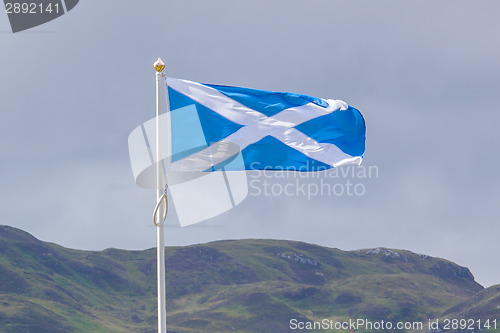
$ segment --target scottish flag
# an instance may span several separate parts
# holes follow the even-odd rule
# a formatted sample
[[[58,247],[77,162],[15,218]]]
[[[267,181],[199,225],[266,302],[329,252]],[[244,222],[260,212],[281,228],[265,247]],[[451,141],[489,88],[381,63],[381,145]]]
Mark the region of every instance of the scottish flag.
[[[181,226],[187,226],[221,214],[242,202],[248,194],[248,185],[245,171],[254,169],[263,170],[316,171],[347,164],[360,164],[365,148],[365,123],[359,111],[339,100],[326,100],[303,95],[233,87],[203,84],[179,79],[167,78],[159,97],[160,105],[165,101],[167,89],[170,112],[161,112],[157,122],[165,125],[156,133],[157,118],[149,119],[131,132],[128,142],[132,170],[136,184],[145,188],[158,188],[157,169],[161,172],[167,183]],[[163,143],[157,153],[156,141]]]
[[[172,134],[172,171],[183,171],[249,170],[253,169],[266,170],[317,171],[347,164],[360,164],[365,150],[365,122],[359,111],[340,100],[328,100],[297,94],[206,84],[171,78],[167,78],[168,92],[171,112]]]

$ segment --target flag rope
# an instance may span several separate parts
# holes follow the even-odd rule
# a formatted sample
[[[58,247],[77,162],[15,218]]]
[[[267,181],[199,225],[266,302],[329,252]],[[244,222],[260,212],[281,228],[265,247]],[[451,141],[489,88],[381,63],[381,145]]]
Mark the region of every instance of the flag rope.
[[[153,222],[155,226],[157,226],[161,223],[165,221],[168,213],[168,207],[169,209],[167,194],[168,184],[165,185],[164,193],[157,202],[157,203],[154,209],[153,218]],[[161,221],[158,221],[157,216],[161,206],[162,202],[164,202],[165,206],[163,210],[162,209]]]

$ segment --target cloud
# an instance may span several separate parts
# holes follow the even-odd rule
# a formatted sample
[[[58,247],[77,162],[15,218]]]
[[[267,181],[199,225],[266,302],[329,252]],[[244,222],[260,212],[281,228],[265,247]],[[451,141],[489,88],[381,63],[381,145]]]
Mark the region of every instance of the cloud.
[[[496,17],[500,4],[494,1],[475,3],[464,1],[412,1],[402,4],[391,1],[340,2],[336,1],[257,1],[244,3],[216,0],[209,3],[174,1],[154,4],[158,9],[126,1],[119,4],[85,1],[59,19],[39,27],[43,33],[0,34],[4,51],[0,56],[2,113],[0,149],[2,153],[2,223],[20,227],[40,238],[76,248],[99,249],[110,247],[141,248],[154,247],[155,238],[151,220],[154,193],[134,187],[126,148],[128,132],[154,115],[154,76],[152,64],[159,55],[167,62],[167,75],[200,81],[299,93],[344,100],[360,109],[367,120],[367,149],[364,164],[378,166],[380,178],[363,180],[367,194],[361,197],[320,196],[310,200],[304,197],[250,197],[235,209],[194,228],[166,228],[167,243],[179,245],[220,239],[258,237],[295,239],[345,249],[382,246],[403,248],[447,258],[472,268],[482,284],[498,283],[498,270],[486,264],[500,248],[493,235],[499,234],[495,217],[500,182],[496,176],[499,113],[497,107],[500,46],[492,41],[500,25]],[[167,223],[176,224],[173,211]]]

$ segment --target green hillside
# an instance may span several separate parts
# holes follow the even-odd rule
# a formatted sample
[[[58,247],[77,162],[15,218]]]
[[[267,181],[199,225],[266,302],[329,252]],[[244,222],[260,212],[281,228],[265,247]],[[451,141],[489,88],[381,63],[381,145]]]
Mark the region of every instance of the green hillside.
[[[242,240],[238,241],[223,241],[183,247],[169,247],[166,251],[168,332],[306,332],[311,330],[290,330],[291,320],[300,323],[328,320],[337,321],[362,318],[395,322],[419,321],[427,323],[429,318],[460,315],[494,319],[500,317],[498,287],[484,290],[475,280],[469,270],[448,261],[406,251],[379,248],[355,251],[342,251],[299,242],[268,240]],[[100,251],[78,251],[43,242],[20,230],[6,226],[0,226],[0,332],[156,332],[156,250],[130,251],[111,249]],[[367,332],[371,330],[359,329],[355,332]],[[314,330],[314,332],[325,332],[333,330]]]
[[[481,326],[482,332],[500,332],[500,285],[495,285],[481,291],[474,295],[468,300],[450,308],[444,312],[440,320],[441,324],[447,319],[459,318],[467,320],[467,326],[471,325],[477,327],[479,323]],[[457,325],[461,325],[460,321]],[[498,329],[494,329],[495,325]]]

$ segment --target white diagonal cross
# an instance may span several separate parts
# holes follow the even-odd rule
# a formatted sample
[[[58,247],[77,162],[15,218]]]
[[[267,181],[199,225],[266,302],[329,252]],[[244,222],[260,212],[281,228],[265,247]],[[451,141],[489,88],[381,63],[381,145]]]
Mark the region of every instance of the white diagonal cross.
[[[307,121],[330,113],[337,110],[345,110],[349,107],[345,102],[338,100],[327,100],[329,107],[325,108],[312,103],[297,107],[288,108],[270,117],[243,105],[210,87],[194,82],[177,79],[167,78],[167,85],[233,122],[245,126],[225,138],[198,152],[172,163],[172,169],[179,171],[204,171],[227,160],[247,147],[267,136],[272,136],[288,146],[311,158],[332,166],[336,166],[344,164],[357,164],[361,163],[361,157],[348,155],[333,144],[325,143],[320,143],[294,128]],[[228,151],[227,147],[236,146],[240,149]]]

